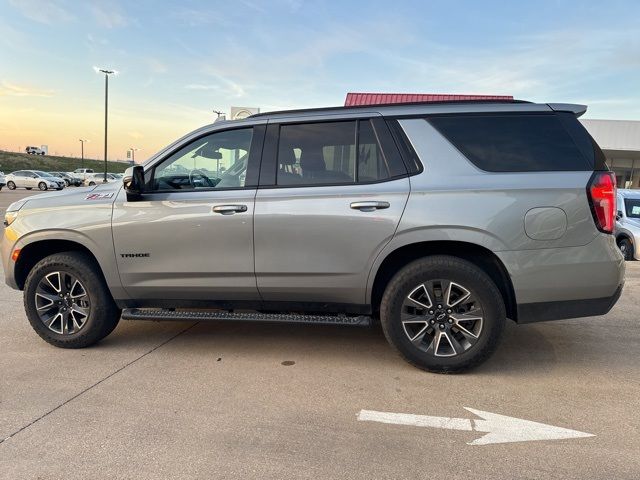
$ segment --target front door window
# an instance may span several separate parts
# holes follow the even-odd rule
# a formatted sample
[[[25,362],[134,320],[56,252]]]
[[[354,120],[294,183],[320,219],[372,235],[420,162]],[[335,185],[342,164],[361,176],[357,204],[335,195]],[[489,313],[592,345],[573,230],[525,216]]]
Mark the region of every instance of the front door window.
[[[247,167],[253,133],[253,128],[246,128],[213,133],[200,138],[188,144],[176,152],[156,167],[152,180],[151,189],[155,191],[164,191],[210,189],[241,188],[245,186]]]

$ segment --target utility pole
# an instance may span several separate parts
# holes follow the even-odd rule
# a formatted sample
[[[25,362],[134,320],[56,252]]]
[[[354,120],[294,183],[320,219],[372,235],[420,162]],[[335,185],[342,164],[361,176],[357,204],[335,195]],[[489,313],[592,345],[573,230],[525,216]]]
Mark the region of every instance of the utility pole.
[[[132,146],[131,148],[130,146],[129,151],[131,151],[132,157],[132,161],[135,166],[135,152],[141,149],[133,147]]]
[[[83,139],[79,139],[79,140],[81,144],[81,168],[84,168],[84,143],[88,141],[89,140]]]
[[[220,111],[213,109],[215,110],[211,110],[217,115],[215,122],[214,120],[214,123],[221,120],[225,120],[226,118],[224,112]]]
[[[107,179],[108,163],[107,165],[108,145],[108,81],[109,75],[117,73],[113,70],[101,69],[94,67],[96,71],[105,75],[105,118],[104,149],[104,178],[103,182],[107,184]]]

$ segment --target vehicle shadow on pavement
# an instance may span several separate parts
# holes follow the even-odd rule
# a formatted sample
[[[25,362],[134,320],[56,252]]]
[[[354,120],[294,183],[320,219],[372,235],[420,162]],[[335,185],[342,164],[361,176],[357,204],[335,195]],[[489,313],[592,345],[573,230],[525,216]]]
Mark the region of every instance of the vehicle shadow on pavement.
[[[367,328],[332,326],[267,324],[262,323],[203,322],[196,325],[178,338],[181,352],[188,352],[189,356],[203,355],[216,357],[251,358],[256,361],[281,359],[285,361],[297,361],[302,359],[317,360],[330,358],[335,362],[353,367],[375,363],[382,368],[391,367],[395,369],[414,368],[402,361],[388,344],[379,325]],[[495,354],[484,364],[468,374],[486,374],[527,371],[546,372],[558,361],[555,347],[539,327],[530,325],[519,326],[508,321],[503,340]],[[98,348],[107,348],[115,346],[134,345],[149,336],[149,330],[157,327],[159,322],[137,321],[122,321],[114,333],[100,343]],[[189,322],[160,322],[173,325],[176,331],[184,329],[193,324]],[[587,349],[587,344],[575,347]]]

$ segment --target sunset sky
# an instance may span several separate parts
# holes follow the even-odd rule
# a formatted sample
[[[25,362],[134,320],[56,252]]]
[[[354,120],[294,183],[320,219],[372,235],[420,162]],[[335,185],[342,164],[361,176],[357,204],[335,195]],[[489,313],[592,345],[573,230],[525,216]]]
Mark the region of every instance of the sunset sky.
[[[89,138],[84,155],[102,159],[104,78],[94,72],[93,66],[114,68],[120,73],[110,80],[110,158],[124,158],[128,147],[140,148],[135,157],[141,161],[175,138],[214,119],[213,109],[228,111],[230,106],[259,107],[264,110],[342,104],[347,91],[506,94],[531,101],[588,103],[587,118],[640,119],[640,1],[584,1],[499,2],[427,1],[307,2],[300,0],[179,1],[130,1],[0,0],[0,149],[15,150],[30,145],[49,144],[50,153],[79,156],[79,138]]]

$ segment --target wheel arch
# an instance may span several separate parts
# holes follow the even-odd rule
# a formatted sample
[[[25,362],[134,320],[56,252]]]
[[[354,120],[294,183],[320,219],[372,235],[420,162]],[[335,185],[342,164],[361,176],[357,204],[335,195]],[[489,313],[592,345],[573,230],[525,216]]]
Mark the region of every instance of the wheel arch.
[[[15,281],[20,290],[23,290],[28,274],[39,261],[53,254],[72,251],[85,253],[93,259],[104,277],[104,274],[97,258],[91,250],[84,245],[75,241],[64,239],[49,239],[47,240],[37,240],[27,244],[20,249],[20,254],[15,264],[14,271]]]
[[[616,240],[617,244],[621,239],[625,238],[628,239],[635,245],[634,239],[632,234],[626,231],[619,231],[616,235]]]
[[[371,289],[371,303],[373,312],[378,313],[383,293],[388,283],[397,272],[412,261],[432,255],[449,255],[469,261],[483,270],[491,277],[500,291],[505,303],[507,317],[513,320],[517,320],[517,304],[512,282],[506,268],[500,259],[489,249],[480,245],[463,241],[443,240],[434,240],[411,243],[403,245],[388,253],[377,268]]]

